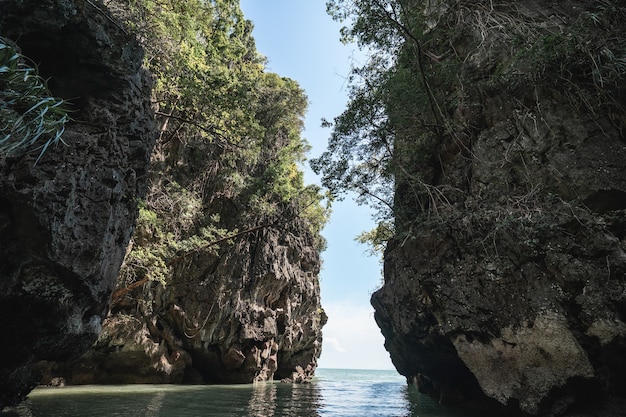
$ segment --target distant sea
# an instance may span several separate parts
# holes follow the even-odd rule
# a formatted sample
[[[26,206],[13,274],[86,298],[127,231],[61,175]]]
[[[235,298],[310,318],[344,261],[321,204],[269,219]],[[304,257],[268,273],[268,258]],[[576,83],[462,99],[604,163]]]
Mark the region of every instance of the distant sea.
[[[0,413],[1,417],[226,417],[252,416],[257,417],[431,417],[477,417],[477,415],[440,405],[433,400],[420,394],[412,387],[407,386],[405,379],[394,371],[318,369],[313,383],[296,385],[277,382],[241,385],[182,386],[164,385],[82,386],[59,388],[38,388],[31,393],[28,400],[12,410]]]

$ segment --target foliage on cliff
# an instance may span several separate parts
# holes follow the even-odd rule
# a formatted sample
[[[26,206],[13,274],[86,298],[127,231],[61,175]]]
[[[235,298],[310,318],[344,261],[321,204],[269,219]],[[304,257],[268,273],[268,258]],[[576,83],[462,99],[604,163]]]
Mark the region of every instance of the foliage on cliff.
[[[52,96],[47,87],[45,80],[39,76],[35,65],[28,62],[12,43],[0,37],[0,154],[19,154],[36,145],[40,151],[40,157],[50,145],[56,144],[60,141],[68,115],[65,101]]]
[[[624,218],[626,206],[625,146],[626,140],[626,60],[625,3],[616,0],[551,2],[499,0],[335,0],[328,3],[332,15],[348,24],[341,34],[372,50],[372,58],[364,67],[354,69],[351,100],[345,112],[336,119],[328,150],[313,166],[324,174],[326,185],[336,192],[350,189],[383,208],[393,221],[361,237],[377,245],[385,242],[384,286],[371,297],[376,319],[395,367],[422,391],[444,402],[498,403],[512,410],[537,415],[560,415],[592,402],[624,397],[624,366],[617,358],[624,357],[624,283],[625,275]],[[559,331],[559,353],[545,355]],[[592,329],[602,321],[609,330],[601,334]],[[568,343],[573,347],[567,354],[560,348]]]
[[[156,77],[154,101],[160,133],[153,159],[152,183],[145,201],[141,204],[139,220],[133,247],[127,258],[122,272],[127,283],[148,278],[166,282],[172,265],[187,256],[200,252],[216,253],[218,242],[224,244],[248,230],[295,221],[304,222],[320,251],[325,245],[320,233],[328,215],[321,203],[323,198],[318,187],[305,186],[299,164],[304,161],[308,146],[301,136],[303,116],[306,110],[307,98],[295,81],[265,71],[264,58],[257,53],[251,33],[252,23],[244,19],[237,0],[134,0],[131,4],[127,22],[138,35],[146,51],[146,66]]]
[[[471,156],[471,144],[485,122],[481,117],[486,98],[504,90],[520,99],[517,111],[527,115],[538,106],[536,99],[537,91],[547,91],[584,112],[606,114],[623,135],[625,124],[626,35],[620,22],[626,17],[626,9],[622,2],[605,0],[588,4],[584,10],[569,10],[567,4],[555,5],[553,17],[539,16],[530,5],[504,1],[478,2],[472,1],[364,0],[332,0],[327,3],[328,12],[336,19],[347,23],[342,32],[343,39],[354,40],[372,52],[366,65],[354,69],[351,78],[350,100],[344,113],[334,120],[334,129],[327,151],[311,163],[315,171],[323,174],[325,186],[335,193],[351,190],[357,192],[363,200],[378,208],[382,220],[394,218],[392,229],[407,232],[417,216],[437,214],[442,207],[464,200],[466,183],[446,181],[446,157],[457,151],[466,158]]]

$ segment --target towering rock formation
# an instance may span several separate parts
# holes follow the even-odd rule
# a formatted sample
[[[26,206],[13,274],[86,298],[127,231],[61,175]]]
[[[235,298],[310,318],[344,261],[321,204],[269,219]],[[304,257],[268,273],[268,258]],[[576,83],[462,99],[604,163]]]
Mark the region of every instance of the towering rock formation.
[[[38,151],[21,157],[0,157],[0,332],[3,342],[0,357],[0,408],[22,399],[38,381],[39,376],[31,368],[40,360],[66,360],[84,353],[96,339],[109,306],[109,301],[136,218],[136,199],[145,194],[149,157],[156,135],[150,104],[151,79],[142,70],[142,51],[136,41],[90,2],[66,0],[42,0],[24,1],[2,0],[0,4],[0,34],[17,42],[23,53],[39,65],[42,76],[50,79],[49,86],[53,95],[71,100],[75,111],[63,137],[65,144],[49,149],[35,166]]]
[[[152,383],[246,383],[275,379],[284,379],[296,382],[306,381],[313,375],[321,349],[321,328],[327,320],[320,306],[318,279],[319,256],[303,227],[296,225],[271,227],[249,234],[217,255],[200,254],[181,259],[175,267],[172,280],[164,287],[158,282],[149,283],[115,300],[110,317],[106,321],[99,339],[91,350],[77,361],[52,366],[50,377],[61,377],[69,384]]]
[[[385,337],[385,344],[398,371],[423,391],[444,401],[465,400],[502,405],[534,415],[557,415],[592,404],[598,415],[610,415],[610,403],[626,397],[626,129],[624,77],[625,32],[619,21],[625,17],[623,4],[615,1],[546,3],[533,1],[451,2],[437,2],[424,43],[423,70],[445,114],[446,132],[439,137],[428,164],[405,166],[428,186],[416,203],[414,189],[404,176],[397,182],[398,235],[390,241],[385,254],[384,286],[372,295],[375,317]],[[398,138],[397,149],[409,149],[416,132]]]
[[[119,32],[127,20],[137,31],[160,77],[161,90],[155,89],[153,101],[160,105],[157,123],[161,131],[152,158],[148,193],[142,202],[137,230],[133,235],[103,329],[93,347],[77,360],[76,350],[63,357],[38,357],[45,383],[86,384],[137,383],[249,383],[262,380],[279,379],[301,382],[312,378],[321,350],[321,329],[326,319],[320,304],[318,275],[320,270],[319,241],[304,213],[313,203],[301,197],[307,195],[294,162],[302,146],[298,128],[307,100],[295,82],[264,73],[249,33],[250,22],[235,22],[239,38],[231,37],[234,46],[230,47],[219,33],[197,31],[193,39],[204,36],[203,67],[190,70],[176,53],[180,53],[175,26],[158,33],[159,39],[151,29],[166,18],[174,20],[184,12],[210,19],[215,13],[200,14],[199,5],[187,2],[176,11],[139,2],[132,8],[124,1],[110,0],[107,9],[94,7],[95,2],[85,2],[84,11],[107,21]],[[94,72],[91,86],[52,77],[53,82],[76,88],[75,97],[84,88],[99,90],[117,83],[106,73]],[[150,118],[149,110],[99,107],[103,115],[111,118],[113,127],[117,117]],[[185,72],[202,71],[198,93],[190,85],[197,80],[183,78],[184,85],[162,85],[177,82]],[[223,14],[236,16],[238,8],[234,2],[218,6],[233,9]],[[72,9],[58,8],[59,13],[86,19]],[[106,277],[108,298],[117,267]],[[96,34],[105,41],[113,35],[100,27]],[[118,243],[127,243],[133,216],[128,216],[127,234]],[[237,123],[255,125],[254,135],[240,127]],[[297,198],[284,196],[292,187],[298,187]],[[124,59],[128,51],[106,46]],[[96,69],[109,64],[95,60],[89,61]],[[106,313],[108,305],[105,298],[99,314]],[[118,267],[124,251],[115,252]],[[82,349],[93,343],[96,329]],[[87,23],[75,23],[79,34]],[[91,239],[98,234],[79,235],[80,239]],[[99,204],[105,195],[102,191],[93,204]],[[109,163],[116,163],[117,155],[108,155]],[[198,28],[210,27],[210,22],[203,21]],[[105,92],[115,97],[119,94],[112,89]],[[177,96],[179,87],[187,96]],[[81,41],[71,38],[66,45]],[[247,86],[253,91],[237,91]],[[281,173],[286,165],[292,171]],[[50,27],[61,26],[52,20]],[[261,96],[257,105],[251,100]],[[276,188],[288,189],[281,194]]]

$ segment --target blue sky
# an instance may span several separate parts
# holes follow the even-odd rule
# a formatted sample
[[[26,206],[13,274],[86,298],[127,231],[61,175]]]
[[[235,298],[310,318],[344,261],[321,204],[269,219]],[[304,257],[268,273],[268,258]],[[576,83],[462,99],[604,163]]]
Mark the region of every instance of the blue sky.
[[[334,22],[325,12],[325,0],[241,0],[241,6],[245,16],[254,22],[254,35],[258,51],[268,58],[268,70],[296,80],[306,92],[309,99],[309,109],[305,122],[304,136],[312,146],[310,158],[318,157],[326,148],[330,130],[320,127],[322,117],[331,120],[342,112],[347,100],[347,78],[352,63],[362,61],[364,56],[355,45],[343,45],[339,40],[340,23]],[[373,310],[369,302],[370,294],[381,285],[381,266],[379,260],[366,254],[367,248],[353,239],[363,231],[372,229],[374,225],[368,208],[356,205],[351,198],[334,203],[330,222],[323,233],[328,242],[328,249],[322,254],[323,262],[321,276],[322,304],[329,317],[329,323],[325,326],[323,352],[318,366],[328,368],[374,369],[394,369],[383,346],[384,340],[373,318]],[[319,182],[308,168],[305,172],[307,183]]]

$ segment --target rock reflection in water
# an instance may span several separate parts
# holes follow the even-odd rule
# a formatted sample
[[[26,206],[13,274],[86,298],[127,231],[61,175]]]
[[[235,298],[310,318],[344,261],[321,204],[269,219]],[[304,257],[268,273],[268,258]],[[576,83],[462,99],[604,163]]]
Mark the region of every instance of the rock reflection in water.
[[[317,417],[320,415],[318,411],[321,405],[321,394],[319,386],[312,384],[299,385],[275,383],[261,383],[254,386],[252,395],[249,402],[246,415],[262,417]]]
[[[0,413],[1,417],[98,417],[124,416],[151,417],[220,417],[224,416],[237,417],[249,416],[262,417],[318,417],[321,404],[321,388],[315,384],[298,385],[266,382],[252,385],[218,386],[170,386],[85,386],[35,390],[27,401],[9,411]]]
[[[406,385],[404,378],[391,371],[326,370],[322,368],[313,383],[297,385],[272,382],[242,385],[186,386],[161,385],[99,386],[79,386],[53,389],[47,388],[35,390],[26,402],[8,412],[0,412],[0,417],[212,417],[318,417],[324,416],[341,417],[368,416],[395,417],[487,417],[481,413],[472,413],[453,407],[443,407],[432,399],[418,393],[416,389]]]
[[[157,392],[147,405],[145,417],[160,417],[160,411],[163,406],[164,401],[165,397],[165,392]]]
[[[274,417],[275,415],[277,390],[275,385],[272,383],[260,383],[255,386],[248,407],[248,414],[261,417]]]

